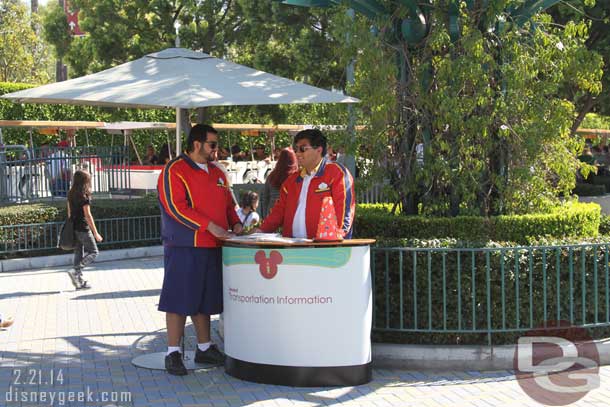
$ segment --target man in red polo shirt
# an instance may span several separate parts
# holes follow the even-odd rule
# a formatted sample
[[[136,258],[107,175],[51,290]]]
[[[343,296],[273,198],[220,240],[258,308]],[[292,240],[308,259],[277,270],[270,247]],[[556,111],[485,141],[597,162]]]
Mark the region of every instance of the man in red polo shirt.
[[[263,222],[259,230],[263,232],[272,232],[282,226],[282,234],[287,237],[314,238],[316,233],[323,201],[325,197],[332,197],[337,218],[337,223],[343,238],[351,238],[355,207],[355,200],[353,178],[347,169],[342,164],[330,161],[326,158],[327,140],[321,131],[316,129],[309,129],[298,132],[294,139],[294,149],[301,170],[288,177],[280,187],[280,197],[268,216]]]
[[[186,375],[187,371],[182,360],[179,342],[183,334],[187,315],[191,317],[197,334],[198,344],[195,356],[195,363],[223,364],[224,356],[210,340],[210,315],[221,313],[223,305],[221,244],[219,239],[230,237],[229,228],[238,233],[243,229],[234,207],[232,195],[225,174],[211,162],[218,145],[217,131],[211,126],[199,124],[192,128],[187,141],[187,153],[180,155],[166,165],[158,180],[158,188],[162,219],[162,237],[164,248],[164,279],[158,309],[165,312],[168,336],[168,351],[165,360],[166,371],[174,375]]]

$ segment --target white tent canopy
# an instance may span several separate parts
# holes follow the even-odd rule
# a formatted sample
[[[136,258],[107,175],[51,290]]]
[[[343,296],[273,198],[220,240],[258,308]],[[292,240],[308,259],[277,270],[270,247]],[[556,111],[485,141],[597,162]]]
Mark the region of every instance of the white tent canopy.
[[[170,48],[106,70],[82,77],[7,94],[2,97],[16,102],[89,105],[132,108],[158,108],[162,107],[190,109],[209,106],[328,103],[357,103],[358,99],[325,90],[210,56],[204,53],[181,48]]]
[[[176,108],[176,151],[180,151],[181,121],[180,109],[191,109],[211,106],[330,103],[356,103],[360,100],[336,92],[332,92],[210,56],[204,53],[181,48],[169,48],[133,61],[93,74],[82,77],[7,94],[1,97],[20,103],[72,104],[129,108]]]

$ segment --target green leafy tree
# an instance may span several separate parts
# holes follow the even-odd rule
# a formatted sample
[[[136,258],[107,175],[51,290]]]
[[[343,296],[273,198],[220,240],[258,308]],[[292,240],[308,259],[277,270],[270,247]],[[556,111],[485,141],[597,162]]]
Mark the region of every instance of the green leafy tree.
[[[108,0],[75,0],[70,4],[79,9],[79,25],[88,35],[80,38],[72,38],[62,9],[52,4],[45,20],[46,39],[56,47],[56,55],[69,65],[71,76],[76,77],[111,67],[175,44],[175,23],[179,24],[180,46],[202,51],[262,70],[322,87],[340,89],[345,87],[344,69],[335,56],[341,43],[330,34],[332,10],[285,7],[271,0],[252,1],[248,0],[174,1],[162,0],[150,1],[134,0],[119,2]],[[254,107],[206,108],[205,121],[255,122],[332,123],[344,118],[344,107],[326,106],[322,107],[298,106],[252,106]]]
[[[573,134],[580,125],[588,112],[595,112],[604,115],[610,115],[610,0],[591,0],[576,4],[562,3],[548,11],[557,23],[565,25],[571,21],[583,22],[589,27],[585,45],[588,49],[597,53],[604,59],[602,82],[603,91],[599,93],[587,91],[577,87],[566,87],[565,91],[569,99],[574,101],[578,113],[572,127]]]
[[[17,0],[0,0],[0,81],[13,82],[45,83],[49,81],[49,74],[48,70],[49,58],[46,45],[38,38],[36,30],[39,30],[40,22],[37,15],[29,15],[26,5]]]
[[[377,159],[382,165],[381,175],[389,179],[391,192],[407,214],[418,213],[448,215],[472,214],[491,215],[542,210],[557,202],[558,194],[568,194],[575,182],[575,174],[580,165],[576,159],[581,144],[569,136],[576,112],[573,99],[565,98],[564,88],[569,87],[578,92],[597,94],[601,91],[602,57],[587,49],[588,28],[585,22],[569,22],[559,27],[545,14],[535,15],[535,7],[522,11],[523,3],[514,1],[489,1],[485,7],[477,3],[433,1],[416,10],[402,5],[408,2],[373,2],[392,12],[374,17],[338,20],[345,10],[336,15],[336,38],[349,31],[353,34],[344,54],[345,60],[357,56],[357,70],[353,94],[363,100],[360,120],[369,126],[367,149],[360,149],[362,155]],[[371,33],[371,18],[377,28]]]
[[[53,4],[54,11],[45,20],[45,30],[53,34],[48,36],[49,41],[57,48],[58,55],[65,56],[75,76],[98,71],[174,45],[176,37],[175,25],[179,25],[181,45],[221,56],[225,54],[227,47],[239,34],[239,29],[243,22],[238,3],[232,0],[212,0],[203,2],[194,0],[175,1],[165,0],[146,1],[142,0],[131,0],[119,2],[112,0],[73,0],[70,5],[79,10],[79,26],[87,34],[83,37],[71,37],[62,10]]]

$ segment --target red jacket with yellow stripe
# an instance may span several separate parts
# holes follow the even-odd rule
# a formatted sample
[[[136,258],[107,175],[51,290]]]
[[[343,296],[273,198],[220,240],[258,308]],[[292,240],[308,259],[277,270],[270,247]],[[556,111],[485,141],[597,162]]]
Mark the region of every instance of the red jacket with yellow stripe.
[[[342,231],[344,238],[351,238],[355,207],[355,200],[353,180],[352,176],[344,166],[339,163],[328,161],[325,157],[319,165],[315,175],[311,181],[307,192],[306,217],[305,221],[308,238],[314,238],[317,230],[323,199],[328,196],[332,197],[337,217],[338,228]],[[302,174],[298,172],[288,177],[280,187],[280,196],[270,213],[264,220],[260,228],[264,232],[273,232],[281,226],[283,236],[292,237],[293,220],[298,206],[303,180]]]
[[[240,222],[234,207],[231,193],[224,173],[212,163],[208,163],[208,172],[202,169],[187,155],[183,154],[166,164],[159,178],[157,185],[162,217],[162,236],[163,244],[167,246],[192,247],[220,247],[220,241],[206,230],[210,221],[226,229]]]

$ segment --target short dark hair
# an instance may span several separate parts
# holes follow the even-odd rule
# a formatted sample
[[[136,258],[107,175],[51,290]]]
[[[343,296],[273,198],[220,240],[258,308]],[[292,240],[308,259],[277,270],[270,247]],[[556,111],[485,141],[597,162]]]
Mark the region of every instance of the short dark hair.
[[[218,134],[218,131],[211,126],[206,124],[198,124],[191,128],[187,141],[187,152],[192,152],[194,149],[194,142],[196,141],[203,142],[207,141],[207,134],[210,133],[214,134]]]
[[[321,131],[317,129],[307,129],[299,132],[295,135],[294,140],[295,145],[299,140],[306,139],[309,141],[312,147],[322,147],[322,156],[324,157],[327,152],[327,139],[325,135]]]
[[[245,208],[243,207],[248,207],[252,208],[254,203],[255,202],[259,200],[259,197],[257,193],[249,190],[244,192],[241,196],[240,203],[240,207]]]

